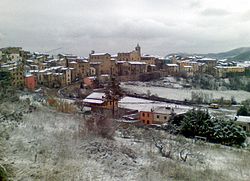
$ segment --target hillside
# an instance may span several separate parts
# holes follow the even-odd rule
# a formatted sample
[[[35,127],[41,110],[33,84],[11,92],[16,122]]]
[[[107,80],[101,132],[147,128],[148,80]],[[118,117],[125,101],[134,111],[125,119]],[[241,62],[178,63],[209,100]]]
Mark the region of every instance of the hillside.
[[[235,49],[225,52],[217,53],[214,53],[204,54],[204,56],[215,58],[221,59],[226,58],[227,58],[239,61],[240,60],[249,60],[250,58],[250,47],[243,47]]]
[[[112,181],[121,180],[136,180],[140,181],[155,180],[163,181],[168,180],[179,181],[177,180],[229,181],[237,180],[242,181],[249,180],[250,156],[248,149],[239,149],[200,142],[193,143],[193,141],[180,136],[177,137],[158,130],[148,129],[143,129],[132,126],[118,128],[113,139],[106,139],[89,133],[83,123],[84,121],[80,115],[60,113],[46,107],[40,106],[35,111],[23,115],[23,119],[17,124],[13,125],[14,120],[5,120],[0,123],[0,130],[6,130],[0,145],[4,145],[0,159],[0,165],[10,169],[11,176],[11,180],[50,180],[55,181],[64,178],[68,178],[65,180],[108,180]],[[171,151],[172,157],[168,158],[162,156],[156,146],[152,136],[163,144],[165,149]],[[12,112],[18,105],[11,103],[6,103],[0,106],[2,112]],[[179,158],[179,151],[184,148],[186,152],[191,154],[185,162]]]
[[[237,61],[249,61],[250,59],[250,47],[240,47],[242,48],[237,48],[229,51],[217,53],[200,54],[196,54],[180,53],[175,53],[182,56],[189,56],[196,55],[208,57],[212,58],[221,59],[227,59]],[[173,53],[166,56],[172,55],[175,54]]]

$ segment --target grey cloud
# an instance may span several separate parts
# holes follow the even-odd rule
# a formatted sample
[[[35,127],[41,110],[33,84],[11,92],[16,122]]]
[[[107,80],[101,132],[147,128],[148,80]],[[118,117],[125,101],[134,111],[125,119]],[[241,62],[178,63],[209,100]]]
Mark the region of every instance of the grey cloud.
[[[204,16],[225,16],[231,14],[229,11],[222,9],[213,8],[209,8],[207,9],[206,9],[202,11],[201,12],[200,14]]]
[[[200,8],[202,4],[201,3],[199,0],[193,0],[195,1],[191,1],[189,5],[191,8]]]
[[[0,32],[0,41],[2,41],[4,39],[4,35]]]
[[[240,19],[244,21],[250,21],[250,10],[249,10],[245,12],[241,15]]]
[[[41,1],[27,0],[20,1],[16,0],[0,0],[0,7],[9,7],[1,9],[0,14],[0,46],[22,46],[27,49],[38,51],[46,51],[53,48],[62,47],[66,53],[75,53],[81,55],[87,55],[91,49],[113,53],[130,50],[139,41],[145,53],[153,53],[163,55],[167,52],[186,51],[211,51],[224,48],[240,46],[250,41],[247,35],[243,42],[241,37],[246,34],[245,29],[249,29],[250,25],[237,24],[237,29],[234,27],[236,23],[232,21],[231,10],[226,11],[216,5],[212,4],[208,6],[202,0],[181,0],[177,1],[169,0],[138,0],[134,1],[120,0],[76,0],[72,1],[68,0],[45,0]],[[248,18],[250,14],[246,13],[243,17]],[[199,10],[202,8],[207,8],[202,11]]]

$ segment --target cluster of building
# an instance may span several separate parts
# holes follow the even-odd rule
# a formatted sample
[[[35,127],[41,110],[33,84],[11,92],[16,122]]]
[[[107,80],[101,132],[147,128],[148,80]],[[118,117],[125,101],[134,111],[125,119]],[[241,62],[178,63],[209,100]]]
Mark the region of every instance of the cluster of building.
[[[129,52],[123,52],[112,55],[108,53],[97,53],[92,50],[88,57],[81,57],[69,54],[59,54],[56,56],[52,56],[46,53],[41,53],[25,51],[18,47],[0,48],[0,68],[11,72],[13,80],[12,84],[16,87],[25,87],[31,90],[35,89],[37,85],[41,85],[53,88],[57,88],[66,86],[76,81],[84,81],[85,85],[92,86],[97,79],[99,82],[105,82],[109,76],[116,76],[120,81],[139,80],[148,80],[151,78],[156,78],[162,76],[184,76],[188,77],[203,73],[208,73],[220,77],[222,77],[231,72],[242,73],[250,69],[250,64],[238,65],[234,63],[230,64],[210,58],[206,58],[198,56],[189,57],[171,56],[164,58],[158,56],[146,55],[142,55],[141,48],[138,43],[134,50]]]
[[[122,117],[128,121],[133,121],[134,120],[138,121],[143,124],[148,125],[157,124],[159,125],[164,124],[168,124],[174,117],[184,115],[187,111],[191,109],[191,107],[184,106],[175,104],[169,104],[161,102],[156,102],[144,99],[137,98],[126,96],[121,98],[121,100],[110,100],[106,98],[105,93],[101,92],[94,92],[89,95],[83,100],[85,106],[90,107],[91,111],[96,112],[105,111],[106,113],[113,110],[118,113],[117,118]]]
[[[220,60],[215,59],[211,58],[207,58],[199,56],[184,57],[178,56],[172,56],[168,57],[169,63],[166,64],[166,66],[165,70],[166,70],[168,75],[179,76],[189,77],[193,76],[197,74],[205,73],[210,74],[217,77],[225,77],[229,74],[232,73],[236,73],[243,74],[247,71],[250,71],[250,63],[248,62],[240,63],[232,62],[228,62],[226,59]]]
[[[163,68],[164,60],[165,59],[149,55],[141,56],[141,49],[139,45],[137,45],[134,51],[123,53],[119,53],[115,55],[112,55],[108,53],[97,53],[93,51],[90,53],[88,57],[81,57],[69,54],[59,54],[55,57],[45,53],[38,53],[36,52],[32,53],[23,50],[19,47],[0,48],[0,62],[1,69],[6,70],[11,72],[13,80],[13,86],[18,87],[25,87],[31,90],[35,89],[36,85],[42,85],[53,88],[57,88],[66,86],[76,81],[86,80],[86,84],[91,84],[94,79],[106,80],[108,76],[112,75],[116,76],[121,80],[138,80],[140,75],[150,75],[150,73],[156,72]]]

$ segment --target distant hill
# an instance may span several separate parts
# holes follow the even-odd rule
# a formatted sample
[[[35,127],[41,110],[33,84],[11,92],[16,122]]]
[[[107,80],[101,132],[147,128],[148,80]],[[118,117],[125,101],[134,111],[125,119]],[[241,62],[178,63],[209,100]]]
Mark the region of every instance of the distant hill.
[[[217,53],[215,53],[204,54],[204,56],[208,56],[208,57],[221,59],[225,58],[237,60],[239,61],[240,60],[250,60],[250,47],[243,47],[235,49],[225,52]]]
[[[181,53],[177,53],[177,55],[185,56],[189,56],[196,55],[208,57],[212,58],[221,59],[227,59],[237,61],[246,61],[250,60],[250,47],[243,47],[235,49],[225,52],[216,53],[200,54],[193,54]],[[174,54],[170,54],[166,56],[173,55]]]

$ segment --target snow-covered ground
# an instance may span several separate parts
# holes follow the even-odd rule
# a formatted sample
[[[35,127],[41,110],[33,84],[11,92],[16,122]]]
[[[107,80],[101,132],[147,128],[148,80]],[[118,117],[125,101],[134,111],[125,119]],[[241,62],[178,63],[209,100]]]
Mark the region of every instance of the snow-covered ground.
[[[210,144],[200,145],[196,145],[197,152],[203,152],[205,163],[201,165],[186,163],[165,158],[160,155],[152,142],[150,135],[146,135],[141,129],[132,127],[134,134],[128,134],[132,137],[127,139],[119,134],[123,131],[118,129],[114,140],[109,140],[86,134],[82,116],[60,113],[56,112],[45,107],[41,107],[37,110],[29,114],[25,114],[22,122],[16,127],[9,131],[9,136],[5,144],[4,160],[0,160],[0,164],[8,164],[12,166],[13,170],[13,180],[23,180],[27,181],[32,180],[94,180],[120,180],[136,180],[140,181],[149,180],[198,180],[202,177],[209,177],[205,180],[243,180],[247,181],[250,179],[249,170],[250,166],[249,159],[249,152],[236,149],[230,149]],[[128,98],[124,101],[136,102],[140,100]]]
[[[129,109],[141,111],[149,111],[157,107],[168,107],[181,109],[185,110],[192,109],[192,107],[180,105],[167,103],[163,102],[154,101],[138,98],[136,98],[127,96],[123,98],[119,101],[119,107]]]
[[[191,92],[202,92],[213,96],[213,98],[218,98],[224,97],[224,99],[226,99],[230,100],[233,95],[237,101],[240,102],[250,98],[250,92],[242,91],[230,91],[232,90],[226,91],[220,91],[204,90],[184,89],[167,88],[161,87],[147,86],[144,84],[136,85],[132,85],[122,84],[121,87],[129,91],[136,93],[142,93],[146,94],[149,92],[154,95],[154,94],[160,97],[177,100],[191,99]]]

